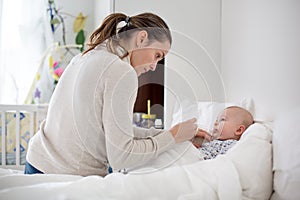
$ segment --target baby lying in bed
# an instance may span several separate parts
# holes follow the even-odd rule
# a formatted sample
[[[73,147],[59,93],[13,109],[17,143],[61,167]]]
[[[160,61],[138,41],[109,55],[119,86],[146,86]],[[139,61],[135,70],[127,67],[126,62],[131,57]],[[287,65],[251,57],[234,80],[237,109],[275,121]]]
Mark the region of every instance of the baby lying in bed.
[[[241,136],[244,132],[253,122],[253,118],[251,114],[246,110],[240,107],[232,106],[224,109],[219,115],[214,125],[214,129],[211,134],[210,134],[203,130],[199,129],[195,137],[192,141],[193,145],[189,141],[182,143],[178,144],[173,148],[161,154],[157,159],[153,160],[146,164],[133,169],[124,169],[124,172],[150,172],[161,169],[167,167],[184,165],[193,163],[207,159],[214,158],[219,154],[223,154],[239,140]],[[193,147],[196,146],[197,148]]]
[[[239,140],[241,136],[244,132],[250,125],[254,123],[253,117],[250,112],[243,108],[236,106],[232,106],[224,109],[219,115],[214,123],[214,127],[211,134],[201,129],[199,129],[196,137],[191,141],[204,155],[204,159],[210,159],[215,157],[220,154],[224,154]]]

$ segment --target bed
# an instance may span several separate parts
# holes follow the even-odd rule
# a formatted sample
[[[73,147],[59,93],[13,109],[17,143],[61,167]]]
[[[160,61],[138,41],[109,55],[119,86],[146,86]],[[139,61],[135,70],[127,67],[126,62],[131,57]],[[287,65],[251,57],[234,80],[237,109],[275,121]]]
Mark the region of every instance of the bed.
[[[197,149],[188,142],[179,144],[172,149],[164,153],[156,160],[134,169],[128,169],[126,173],[112,173],[103,178],[98,176],[91,176],[85,177],[70,175],[46,174],[24,175],[21,170],[2,164],[0,171],[0,199],[124,199],[233,199],[300,199],[300,172],[299,168],[300,164],[299,157],[300,152],[297,143],[300,138],[299,133],[295,136],[294,132],[298,131],[294,125],[300,121],[300,107],[271,122],[257,122],[249,127],[243,135],[240,141],[224,155],[219,155],[216,159],[202,161]],[[236,103],[202,102],[192,103],[188,101],[183,101],[173,109],[172,124],[194,115],[198,118],[198,126],[209,127],[212,119],[223,108]],[[254,112],[252,101],[243,101],[236,104]]]

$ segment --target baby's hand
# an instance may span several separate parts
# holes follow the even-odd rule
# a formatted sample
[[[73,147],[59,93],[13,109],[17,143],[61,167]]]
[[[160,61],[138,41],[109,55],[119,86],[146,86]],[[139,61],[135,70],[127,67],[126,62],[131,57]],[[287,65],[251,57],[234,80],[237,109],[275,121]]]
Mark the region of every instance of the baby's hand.
[[[202,145],[204,141],[204,138],[200,137],[195,137],[191,139],[192,144],[197,148],[200,148]]]
[[[206,131],[202,129],[198,128],[197,130],[197,134],[196,132],[195,137],[200,137],[208,141],[210,141],[214,138],[211,137],[213,136],[211,135]]]
[[[194,138],[191,141],[196,148],[197,148],[201,147],[204,142],[210,141],[212,140],[212,136],[209,133],[202,129],[198,128]]]

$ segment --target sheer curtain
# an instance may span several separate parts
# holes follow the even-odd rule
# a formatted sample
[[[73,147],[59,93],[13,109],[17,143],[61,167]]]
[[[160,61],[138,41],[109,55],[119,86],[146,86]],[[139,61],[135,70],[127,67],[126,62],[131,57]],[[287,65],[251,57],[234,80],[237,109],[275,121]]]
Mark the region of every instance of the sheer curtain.
[[[47,0],[40,1],[32,0],[20,0],[16,1],[6,0],[0,0],[0,57],[0,104],[23,104],[28,93],[42,57],[43,53],[46,50],[47,46],[53,42],[49,22],[47,18]]]

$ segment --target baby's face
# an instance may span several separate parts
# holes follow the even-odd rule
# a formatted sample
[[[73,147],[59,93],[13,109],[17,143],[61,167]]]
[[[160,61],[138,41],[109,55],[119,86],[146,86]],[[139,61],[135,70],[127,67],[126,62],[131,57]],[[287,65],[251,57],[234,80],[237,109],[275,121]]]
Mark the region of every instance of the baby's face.
[[[239,125],[238,120],[238,116],[235,110],[233,109],[224,109],[219,115],[214,125],[213,133],[213,137],[217,139],[223,140],[232,139],[236,139],[235,131],[237,130]]]

